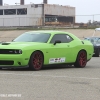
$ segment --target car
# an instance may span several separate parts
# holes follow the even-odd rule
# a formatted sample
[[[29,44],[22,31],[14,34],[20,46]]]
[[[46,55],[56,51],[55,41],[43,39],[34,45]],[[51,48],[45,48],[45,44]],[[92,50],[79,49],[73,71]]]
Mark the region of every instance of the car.
[[[94,50],[93,45],[90,41],[84,40],[80,40],[78,37],[71,33],[62,31],[53,31],[55,30],[50,31],[50,30],[43,31],[39,30],[41,31],[29,31],[22,34],[17,37],[10,42],[4,42],[0,44],[0,68],[25,68],[27,67],[31,69],[32,70],[38,71],[38,70],[42,69],[43,66],[48,65],[54,65],[71,64],[75,66],[75,67],[84,68],[89,60],[92,58]]]
[[[87,37],[85,38],[84,39],[84,40],[88,40],[89,41],[93,44],[94,48],[94,55],[92,56],[97,57],[99,57],[100,55],[100,37]]]
[[[98,32],[100,32],[100,28],[95,28],[94,32],[93,33],[92,37],[94,37],[94,35]]]
[[[92,36],[88,37],[85,37],[84,40],[88,40],[93,44],[94,48],[94,55],[92,56],[97,57],[99,57],[100,55],[100,36],[95,36],[95,34],[100,33],[100,28],[95,28],[94,32],[93,32]]]

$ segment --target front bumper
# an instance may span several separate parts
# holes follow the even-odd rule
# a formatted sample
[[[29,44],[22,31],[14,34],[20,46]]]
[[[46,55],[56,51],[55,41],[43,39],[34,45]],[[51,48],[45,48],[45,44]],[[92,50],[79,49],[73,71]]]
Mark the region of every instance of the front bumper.
[[[4,68],[11,69],[16,69],[25,68],[29,68],[29,65],[25,66],[0,66],[0,68]]]
[[[96,47],[95,45],[94,50],[94,54],[98,53],[98,52],[100,48],[100,47]]]
[[[28,67],[29,61],[29,57],[26,57],[21,54],[16,55],[12,54],[6,54],[6,55],[4,54],[0,54],[0,67],[3,68],[21,68]]]

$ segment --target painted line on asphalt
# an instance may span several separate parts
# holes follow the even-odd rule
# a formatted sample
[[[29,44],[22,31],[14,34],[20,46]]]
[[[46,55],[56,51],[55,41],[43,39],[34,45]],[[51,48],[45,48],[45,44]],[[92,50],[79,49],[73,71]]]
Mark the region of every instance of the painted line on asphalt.
[[[75,77],[65,76],[61,76],[57,75],[59,76],[55,75],[38,75],[40,74],[36,75],[32,74],[34,73],[30,74],[21,74],[9,73],[0,73],[0,75],[10,75],[23,76],[27,76],[40,77],[46,77],[59,78],[64,78],[77,79],[82,79],[95,80],[100,80],[100,78],[95,78],[83,77]]]

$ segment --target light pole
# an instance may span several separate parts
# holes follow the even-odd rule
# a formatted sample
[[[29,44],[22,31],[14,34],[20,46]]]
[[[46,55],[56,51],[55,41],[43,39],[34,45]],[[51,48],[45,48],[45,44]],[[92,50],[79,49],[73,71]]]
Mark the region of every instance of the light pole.
[[[94,21],[94,14],[93,16],[93,23]]]

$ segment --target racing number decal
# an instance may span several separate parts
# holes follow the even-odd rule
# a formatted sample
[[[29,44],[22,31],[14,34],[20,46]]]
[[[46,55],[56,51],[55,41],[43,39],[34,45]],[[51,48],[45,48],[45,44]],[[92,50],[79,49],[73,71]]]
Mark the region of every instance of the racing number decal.
[[[62,58],[50,58],[49,60],[49,64],[56,63],[60,63],[65,62],[65,57],[60,57]]]

